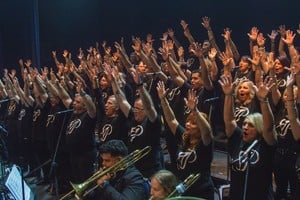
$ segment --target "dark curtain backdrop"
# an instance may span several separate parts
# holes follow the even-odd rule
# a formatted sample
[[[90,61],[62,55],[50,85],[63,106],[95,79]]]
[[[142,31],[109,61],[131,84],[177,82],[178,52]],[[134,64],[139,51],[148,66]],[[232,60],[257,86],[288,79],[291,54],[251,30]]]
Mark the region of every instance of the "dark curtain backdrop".
[[[223,41],[221,35],[225,27],[232,28],[232,37],[242,54],[248,54],[248,38],[247,33],[253,26],[257,26],[265,35],[273,29],[277,29],[280,24],[286,24],[287,28],[296,30],[300,21],[300,14],[298,5],[296,0],[237,1],[229,0],[225,1],[213,0],[206,1],[196,0],[154,0],[150,1],[144,0],[117,0],[111,1],[102,0],[0,0],[0,67],[18,67],[18,58],[32,58],[37,64],[35,56],[39,56],[35,51],[36,33],[34,29],[34,1],[38,1],[39,28],[40,66],[53,66],[51,51],[56,49],[60,57],[64,48],[72,52],[74,61],[79,47],[86,49],[97,41],[101,44],[104,39],[111,45],[123,36],[129,51],[131,35],[138,36],[144,39],[147,33],[151,33],[154,37],[156,46],[160,45],[159,39],[164,31],[168,28],[173,28],[177,37],[183,44],[187,46],[180,24],[180,19],[185,19],[189,25],[191,32],[199,42],[207,38],[207,34],[201,24],[201,18],[208,15],[211,19],[211,24],[218,42],[222,49]],[[298,37],[295,42],[299,42]]]

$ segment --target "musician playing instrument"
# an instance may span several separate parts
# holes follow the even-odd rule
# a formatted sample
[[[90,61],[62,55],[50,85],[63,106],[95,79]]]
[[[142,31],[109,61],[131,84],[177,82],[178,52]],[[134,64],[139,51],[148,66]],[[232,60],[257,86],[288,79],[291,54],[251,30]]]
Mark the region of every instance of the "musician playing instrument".
[[[162,200],[166,198],[175,188],[178,183],[178,181],[176,177],[171,171],[165,170],[161,170],[157,172],[151,177],[151,193],[150,191],[151,196],[150,200]]]
[[[131,166],[119,171],[114,174],[108,174],[98,179],[97,183],[99,186],[96,191],[96,199],[107,200],[123,199],[134,200],[142,200],[146,199],[147,193],[146,189],[144,186],[144,180],[142,174],[133,166]],[[110,140],[100,146],[99,151],[101,157],[102,163],[102,170],[111,167],[123,158],[128,155],[128,149],[122,140]]]

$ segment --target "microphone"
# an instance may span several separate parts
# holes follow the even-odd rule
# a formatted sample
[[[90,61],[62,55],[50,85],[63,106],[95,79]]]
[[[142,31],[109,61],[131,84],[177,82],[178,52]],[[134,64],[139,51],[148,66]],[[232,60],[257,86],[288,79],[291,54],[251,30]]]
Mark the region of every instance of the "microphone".
[[[256,140],[254,140],[250,146],[243,152],[241,156],[244,157],[248,155],[249,153],[254,147],[258,142],[257,138]]]
[[[220,99],[218,98],[220,97],[215,97],[207,99],[203,102],[206,103],[212,103]]]
[[[57,115],[66,113],[71,112],[74,110],[72,109],[67,109],[69,110],[65,110],[54,113],[53,115]]]

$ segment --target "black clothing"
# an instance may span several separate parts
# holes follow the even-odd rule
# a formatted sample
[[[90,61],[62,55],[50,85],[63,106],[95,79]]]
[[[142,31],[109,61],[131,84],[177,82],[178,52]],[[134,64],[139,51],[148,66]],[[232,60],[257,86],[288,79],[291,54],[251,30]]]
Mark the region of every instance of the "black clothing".
[[[162,165],[160,157],[161,153],[160,139],[161,133],[161,128],[162,124],[160,115],[158,115],[156,119],[153,123],[147,118],[141,123],[137,123],[133,118],[133,111],[131,110],[129,115],[129,119],[133,119],[128,134],[128,148],[130,153],[137,149],[142,149],[146,146],[151,146],[152,149],[150,153],[140,160],[135,165],[139,171],[143,174],[143,176],[148,178],[152,176],[156,172],[161,169],[162,169]]]
[[[230,200],[239,200],[243,199],[245,178],[247,167],[250,167],[249,170],[247,185],[246,198],[248,200],[270,200],[274,199],[273,195],[272,182],[272,166],[273,158],[275,150],[275,145],[269,146],[264,140],[260,140],[254,147],[252,150],[251,150],[248,163],[246,158],[241,156],[244,151],[251,145],[249,144],[245,144],[242,139],[242,131],[238,126],[234,132],[232,136],[229,138],[228,143],[229,150],[228,151],[231,157],[231,174]]]
[[[98,186],[97,193],[97,199],[106,200],[145,200],[147,196],[147,192],[144,186],[144,181],[143,177],[139,171],[134,167],[129,167],[123,171],[117,172],[115,177],[110,180],[108,185],[107,183],[103,188],[99,187]]]
[[[96,159],[96,150],[94,133],[96,118],[91,118],[86,112],[79,114],[75,114],[73,113],[67,127],[66,134],[66,142],[69,154],[70,154],[70,159],[72,170],[73,179],[72,181],[76,183],[80,183],[84,181],[92,175],[94,171],[94,167],[93,166]]]
[[[184,194],[184,196],[192,196],[199,197],[211,200],[215,199],[214,198],[214,186],[212,181],[210,167],[211,169],[211,164],[213,156],[213,144],[212,142],[206,147],[201,140],[194,149],[187,148],[189,149],[183,149],[179,151],[177,159],[177,166],[179,174],[179,178],[183,181],[186,178],[191,174],[200,173],[200,177]],[[183,126],[178,126],[176,130],[176,137],[181,140],[183,134],[185,130]]]

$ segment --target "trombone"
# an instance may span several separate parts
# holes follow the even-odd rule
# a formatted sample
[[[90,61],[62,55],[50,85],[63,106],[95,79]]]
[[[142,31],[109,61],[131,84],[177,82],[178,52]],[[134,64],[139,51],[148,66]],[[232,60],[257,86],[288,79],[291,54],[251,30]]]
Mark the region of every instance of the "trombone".
[[[167,198],[175,197],[180,196],[186,191],[187,191],[188,188],[197,181],[200,176],[200,173],[196,173],[198,174],[192,174],[187,177],[184,181],[177,185],[175,189],[171,192]]]
[[[146,147],[140,150],[139,149],[134,151],[125,157],[123,158],[112,166],[102,171],[99,171],[93,174],[92,176],[82,183],[78,184],[75,184],[71,182],[69,183],[72,185],[73,189],[62,197],[59,199],[61,200],[65,199],[72,194],[75,193],[80,199],[87,196],[87,194],[88,194],[98,187],[97,182],[98,179],[106,175],[107,174],[114,174],[119,171],[121,171],[129,167],[145,156],[151,151],[151,147],[150,146],[146,146]]]

